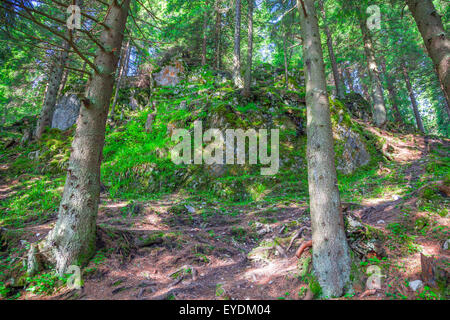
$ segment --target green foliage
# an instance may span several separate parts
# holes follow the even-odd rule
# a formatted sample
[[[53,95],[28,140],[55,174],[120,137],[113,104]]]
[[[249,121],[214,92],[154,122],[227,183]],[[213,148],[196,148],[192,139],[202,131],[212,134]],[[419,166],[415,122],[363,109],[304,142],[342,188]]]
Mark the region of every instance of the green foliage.
[[[53,272],[49,272],[47,273],[42,273],[32,277],[27,277],[26,279],[28,286],[26,290],[32,293],[39,295],[49,295],[53,293],[57,288],[65,284],[68,278],[67,276],[62,277]]]

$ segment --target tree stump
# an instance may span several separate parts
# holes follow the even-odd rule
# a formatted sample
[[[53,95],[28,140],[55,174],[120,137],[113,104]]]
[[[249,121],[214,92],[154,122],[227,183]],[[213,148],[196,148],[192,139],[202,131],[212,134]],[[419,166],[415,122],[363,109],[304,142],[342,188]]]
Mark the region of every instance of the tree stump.
[[[421,253],[420,256],[421,258],[422,280],[426,283],[433,286],[436,285],[446,288],[449,283],[450,275],[449,261],[446,257],[440,258],[433,256],[427,257]]]

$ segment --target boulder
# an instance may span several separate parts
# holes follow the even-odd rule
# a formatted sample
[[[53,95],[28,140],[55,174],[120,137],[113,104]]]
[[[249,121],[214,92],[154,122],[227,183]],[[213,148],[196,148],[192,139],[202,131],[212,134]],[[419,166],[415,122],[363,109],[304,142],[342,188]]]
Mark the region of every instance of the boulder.
[[[175,61],[173,65],[168,65],[162,68],[162,70],[154,75],[154,78],[158,86],[174,86],[178,84],[181,80],[181,75],[184,71],[184,67],[180,61]]]
[[[345,128],[338,125],[337,132],[341,141],[344,141],[342,153],[338,155],[338,162],[337,169],[346,174],[351,174],[357,169],[369,163],[371,158],[367,150],[365,145],[359,135],[353,131],[349,128]]]
[[[370,120],[371,116],[371,108],[370,104],[364,97],[357,93],[351,92],[344,97],[346,98],[341,99],[353,117],[366,121]]]
[[[417,291],[419,289],[423,287],[423,282],[420,280],[415,280],[410,282],[409,281],[409,286],[413,291]]]
[[[80,106],[80,101],[76,95],[72,94],[73,95],[68,95],[61,97],[55,107],[55,110],[52,121],[52,128],[57,128],[61,130],[66,130],[75,124],[79,114]]]

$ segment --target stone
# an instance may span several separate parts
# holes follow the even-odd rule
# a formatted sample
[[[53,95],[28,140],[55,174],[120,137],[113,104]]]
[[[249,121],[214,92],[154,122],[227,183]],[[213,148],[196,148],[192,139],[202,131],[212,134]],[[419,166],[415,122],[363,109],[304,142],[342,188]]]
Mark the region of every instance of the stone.
[[[39,158],[40,150],[36,150],[36,151],[31,152],[28,154],[28,158],[32,160],[37,160]]]
[[[448,239],[444,242],[443,247],[444,250],[449,250],[450,246],[450,239]]]
[[[140,109],[139,103],[138,102],[135,97],[131,97],[130,99],[130,103],[129,103],[132,110],[135,110]]]
[[[357,93],[353,92],[348,94],[347,94],[345,98],[341,99],[344,103],[351,114],[355,117],[363,120],[366,121],[370,120],[371,116],[371,108],[370,104],[366,99],[365,101],[364,97]]]
[[[270,225],[257,222],[255,223],[255,227],[257,234],[262,235],[273,232],[272,231],[272,227],[271,229]]]
[[[76,95],[72,94],[73,95],[68,95],[61,97],[56,105],[54,113],[52,120],[52,128],[57,128],[61,130],[66,130],[75,124],[79,114],[81,104],[80,101]]]
[[[337,169],[346,174],[351,174],[361,167],[368,164],[370,161],[370,155],[367,150],[365,145],[362,141],[358,134],[354,132],[350,129],[347,129],[341,126],[338,126],[337,129],[340,139],[345,140],[345,141],[342,153],[338,159],[338,164]]]
[[[419,289],[423,287],[423,282],[420,280],[415,280],[410,282],[409,281],[409,286],[413,291],[417,291]]]
[[[174,65],[170,65],[166,66],[158,73],[154,76],[155,82],[156,80],[157,85],[162,86],[174,86],[178,84],[181,80],[180,74],[185,71],[184,70],[182,63],[179,61],[175,61]]]
[[[186,110],[187,108],[187,103],[185,100],[181,102],[179,106],[179,109],[182,110]]]
[[[188,211],[189,213],[194,214],[196,212],[194,208],[193,207],[189,205],[185,205],[185,207]]]

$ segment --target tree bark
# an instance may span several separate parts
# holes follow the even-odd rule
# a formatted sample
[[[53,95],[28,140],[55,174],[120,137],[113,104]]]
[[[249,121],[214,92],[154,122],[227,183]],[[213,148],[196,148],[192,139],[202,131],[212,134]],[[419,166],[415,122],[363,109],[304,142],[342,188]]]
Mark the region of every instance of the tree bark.
[[[406,85],[410,98],[412,106],[416,121],[417,126],[420,132],[424,134],[425,132],[418,108],[418,106],[411,83],[408,72],[405,64],[402,66],[403,72],[403,73]]]
[[[387,120],[385,103],[384,98],[382,84],[380,76],[378,67],[375,56],[372,39],[366,24],[365,20],[361,18],[360,21],[360,25],[363,37],[365,54],[367,59],[369,74],[371,80],[372,86],[372,97],[374,106],[373,109],[373,119],[376,126],[381,127],[385,125]]]
[[[37,125],[36,129],[35,134],[36,139],[40,139],[46,127],[51,126],[52,119],[57,99],[60,86],[68,56],[69,45],[66,41],[64,44],[64,49],[56,62],[49,78],[48,88],[47,89],[43,105]]]
[[[394,84],[394,80],[387,71],[386,67],[386,63],[383,61],[381,64],[383,71],[385,75],[387,87],[390,99],[392,106],[395,119],[398,123],[402,124],[403,122],[398,106],[398,102],[397,95]]]
[[[330,59],[332,67],[333,77],[335,83],[336,93],[337,97],[342,98],[344,90],[342,85],[341,78],[338,71],[338,67],[334,51],[333,44],[332,36],[330,30],[328,26],[326,12],[324,6],[323,0],[319,0],[319,6],[324,26],[324,30],[326,35],[327,41],[327,46]]]
[[[329,100],[327,92],[323,57],[318,22],[314,6],[314,0],[297,0],[301,21],[301,30],[303,41],[303,53],[305,64],[307,116],[307,148],[308,178],[313,249],[313,266],[324,295],[329,296],[339,296],[343,294],[344,288],[349,283],[350,268],[351,264],[348,244],[346,238],[342,213],[340,207],[340,201],[335,164]]]
[[[288,67],[287,52],[287,48],[286,41],[287,35],[285,31],[283,38],[283,46],[284,64],[285,82],[285,86],[287,90],[288,87]]]
[[[243,83],[240,72],[241,72],[240,44],[241,38],[240,34],[241,24],[241,0],[235,0],[235,20],[234,41],[233,64],[233,79],[234,83],[237,88],[243,88]]]
[[[254,7],[253,1],[255,0],[248,0],[248,41],[247,62],[244,87],[243,94],[245,96],[249,96],[251,87],[252,75],[251,77],[252,71],[253,46],[253,5]]]
[[[215,34],[215,55],[216,53],[215,62],[216,68],[220,70],[221,66],[221,49],[220,44],[221,36],[221,32],[222,14],[220,10],[220,6],[221,0],[217,0],[216,7],[216,13]]]
[[[55,265],[58,272],[62,275],[71,264],[81,266],[88,262],[95,252],[96,226],[100,189],[100,167],[104,142],[107,116],[114,83],[114,72],[117,64],[130,4],[130,0],[125,0],[120,3],[113,1],[103,22],[111,28],[103,30],[100,39],[101,44],[109,50],[99,50],[95,59],[95,64],[100,72],[93,75],[82,102],[68,166],[67,175],[57,221],[54,227],[44,240],[38,245],[40,254],[50,263]],[[29,264],[28,269],[34,270],[33,266]]]
[[[114,98],[112,106],[110,112],[110,117],[113,117],[115,111],[115,107],[117,102],[119,92],[121,85],[123,75],[126,74],[127,70],[127,66],[129,61],[129,55],[130,49],[129,47],[130,43],[130,39],[129,39],[123,52],[120,64],[119,71],[118,79],[116,85]]]
[[[423,39],[429,55],[433,62],[445,97],[447,101],[447,112],[450,116],[450,43],[450,39],[447,38],[445,29],[444,29],[441,17],[436,10],[431,0],[405,0],[415,20]]]
[[[68,77],[69,73],[69,70],[66,68],[64,71],[63,76],[60,87],[59,86],[57,97],[61,96],[62,92],[64,89],[67,82]]]

